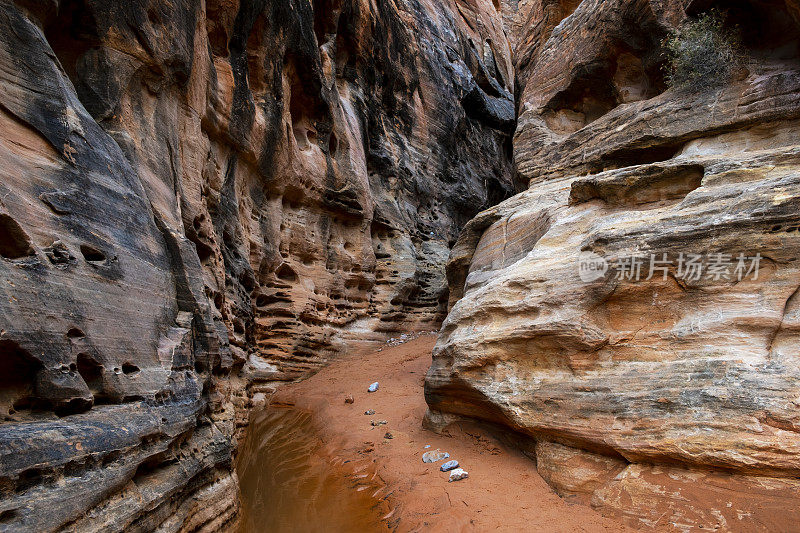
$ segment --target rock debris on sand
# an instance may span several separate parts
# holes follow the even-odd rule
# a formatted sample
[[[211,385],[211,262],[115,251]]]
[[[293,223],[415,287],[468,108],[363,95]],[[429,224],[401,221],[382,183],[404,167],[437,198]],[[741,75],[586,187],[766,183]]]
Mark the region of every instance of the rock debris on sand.
[[[437,462],[441,460],[449,458],[449,452],[443,452],[437,448],[437,449],[423,453],[422,459],[424,463],[432,463]]]
[[[440,466],[440,471],[445,472],[458,468],[459,464],[458,461],[454,460],[450,460]]]
[[[460,480],[465,479],[469,477],[469,473],[461,468],[456,468],[450,472],[449,478],[449,482],[457,481]]]
[[[379,382],[373,382],[368,388],[368,392],[372,393],[377,391],[379,387]]]

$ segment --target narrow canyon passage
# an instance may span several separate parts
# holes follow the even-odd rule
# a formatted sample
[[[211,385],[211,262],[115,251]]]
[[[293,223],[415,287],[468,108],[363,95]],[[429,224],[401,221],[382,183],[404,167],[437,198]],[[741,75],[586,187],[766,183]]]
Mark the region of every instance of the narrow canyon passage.
[[[0,0],[0,533],[192,533],[298,531],[510,531],[795,532],[800,527],[800,0]],[[420,459],[427,449],[448,452],[466,471],[449,474]]]

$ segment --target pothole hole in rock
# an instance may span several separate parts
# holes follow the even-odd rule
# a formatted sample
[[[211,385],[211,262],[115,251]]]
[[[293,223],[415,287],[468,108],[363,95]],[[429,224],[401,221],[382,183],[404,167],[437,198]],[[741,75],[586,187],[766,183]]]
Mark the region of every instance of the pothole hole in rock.
[[[145,484],[149,477],[155,474],[161,468],[167,465],[163,464],[168,461],[168,456],[169,452],[162,452],[149,457],[138,465],[131,481],[135,484]],[[158,436],[144,436],[142,439],[142,445],[145,446],[150,443],[154,443],[158,441]]]
[[[667,161],[677,156],[683,148],[684,143],[668,143],[666,144],[643,148],[634,148],[618,150],[604,155],[600,160],[592,165],[589,170],[589,174],[596,174],[604,171],[634,166],[645,165]]]
[[[189,236],[189,240],[193,242],[195,245],[199,260],[202,265],[206,265],[214,254],[214,249],[197,238],[193,239]]]
[[[265,294],[261,293],[256,298],[256,307],[265,307],[269,305],[283,301],[282,299],[272,295]]]
[[[800,231],[800,226],[789,226],[785,227],[781,225],[775,225],[770,228],[769,233],[790,233]]]
[[[129,362],[124,362],[122,366],[122,370],[123,374],[127,375],[131,375],[139,373],[140,371],[139,367]]]
[[[258,284],[252,271],[248,269],[241,271],[239,277],[239,281],[242,286],[248,293],[252,293],[256,288]]]
[[[72,398],[65,402],[63,402],[58,405],[53,407],[53,411],[57,416],[62,417],[87,411],[93,406],[93,400],[88,400],[84,398]]]
[[[16,519],[19,515],[18,510],[14,509],[8,509],[0,512],[0,524],[7,523],[11,522],[11,521]]]
[[[284,74],[288,81],[289,87],[289,110],[291,118],[292,130],[298,148],[302,151],[308,151],[317,143],[318,133],[318,127],[325,126],[326,107],[319,96],[320,86],[318,81],[313,76],[307,75],[299,65],[302,64],[300,59],[291,55],[287,57]]]
[[[83,331],[78,328],[70,328],[67,333],[67,337],[71,339],[80,339],[85,337],[85,335]]]
[[[15,487],[14,487],[17,492],[23,492],[31,488],[44,482],[52,477],[52,469],[48,470],[41,468],[30,468],[23,471],[18,474]]]
[[[211,1],[206,3],[207,20],[206,25],[208,40],[213,55],[225,58],[229,55],[228,45],[229,39],[228,33],[223,20],[225,4]]]
[[[90,263],[95,264],[103,264],[106,260],[106,256],[103,252],[96,248],[90,245],[84,244],[80,246],[80,251],[85,260]]]
[[[25,350],[15,341],[7,339],[0,341],[0,415],[8,414],[12,415],[17,411],[31,407],[34,397],[36,372],[42,366],[30,353]]]
[[[58,58],[67,75],[76,87],[80,88],[78,77],[78,62],[89,50],[98,48],[102,45],[97,33],[97,25],[92,11],[87,8],[84,0],[64,0],[58,4],[58,16],[53,18],[45,28],[45,36],[52,49]]]
[[[549,129],[559,135],[568,135],[585,127],[621,105],[653,98],[667,89],[663,71],[664,61],[662,46],[666,34],[656,31],[653,26],[644,21],[639,25],[633,24],[625,40],[611,43],[595,60],[576,67],[568,86],[553,97],[544,107],[543,116]]]
[[[151,24],[156,25],[161,23],[161,16],[155,6],[150,6],[147,10],[147,16],[148,20]]]
[[[313,0],[314,26],[314,31],[318,45],[322,46],[328,41],[330,37],[336,35],[338,24],[343,2],[342,0]]]
[[[337,154],[339,146],[339,142],[337,137],[335,133],[331,132],[329,140],[328,148],[328,152],[331,157],[335,157]]]
[[[282,280],[286,281],[295,282],[298,278],[296,273],[288,264],[284,263],[279,268],[276,272],[277,277]]]
[[[207,232],[204,229],[205,214],[194,217],[191,225],[184,224],[185,232],[188,239],[194,244],[201,264],[204,265],[208,264],[209,259],[214,255],[214,249],[211,244],[213,240],[208,238]]]
[[[750,65],[760,69],[785,66],[800,67],[800,21],[790,13],[785,0],[692,0],[686,8],[686,13],[691,17],[696,17],[713,9],[717,9],[724,15],[726,28],[731,31],[737,32],[748,55]]]
[[[84,353],[78,353],[76,364],[78,372],[85,382],[95,398],[95,402],[97,402],[98,396],[102,396],[103,384],[103,366],[94,358],[88,354]]]
[[[34,254],[34,250],[31,245],[30,239],[17,222],[10,216],[6,214],[0,214],[0,256],[9,259],[17,259],[29,256]]]

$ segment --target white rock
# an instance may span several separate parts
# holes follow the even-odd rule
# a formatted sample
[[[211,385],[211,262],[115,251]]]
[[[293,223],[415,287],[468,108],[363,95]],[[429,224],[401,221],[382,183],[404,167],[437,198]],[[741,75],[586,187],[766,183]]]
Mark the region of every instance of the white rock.
[[[423,453],[422,460],[426,463],[432,463],[437,462],[441,460],[449,458],[449,452],[443,452],[437,448],[437,449]]]
[[[461,468],[456,468],[450,472],[449,478],[449,482],[457,481],[468,478],[469,476],[468,472]]]

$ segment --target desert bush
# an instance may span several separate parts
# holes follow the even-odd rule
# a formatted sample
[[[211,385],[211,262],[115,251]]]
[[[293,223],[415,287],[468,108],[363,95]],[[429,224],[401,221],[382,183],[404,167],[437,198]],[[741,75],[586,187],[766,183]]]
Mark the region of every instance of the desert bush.
[[[701,90],[719,87],[730,81],[734,73],[743,64],[743,54],[738,27],[726,27],[724,14],[718,10],[711,10],[694,19],[688,21],[670,35],[665,44],[666,56],[665,76],[668,85],[675,89]]]

